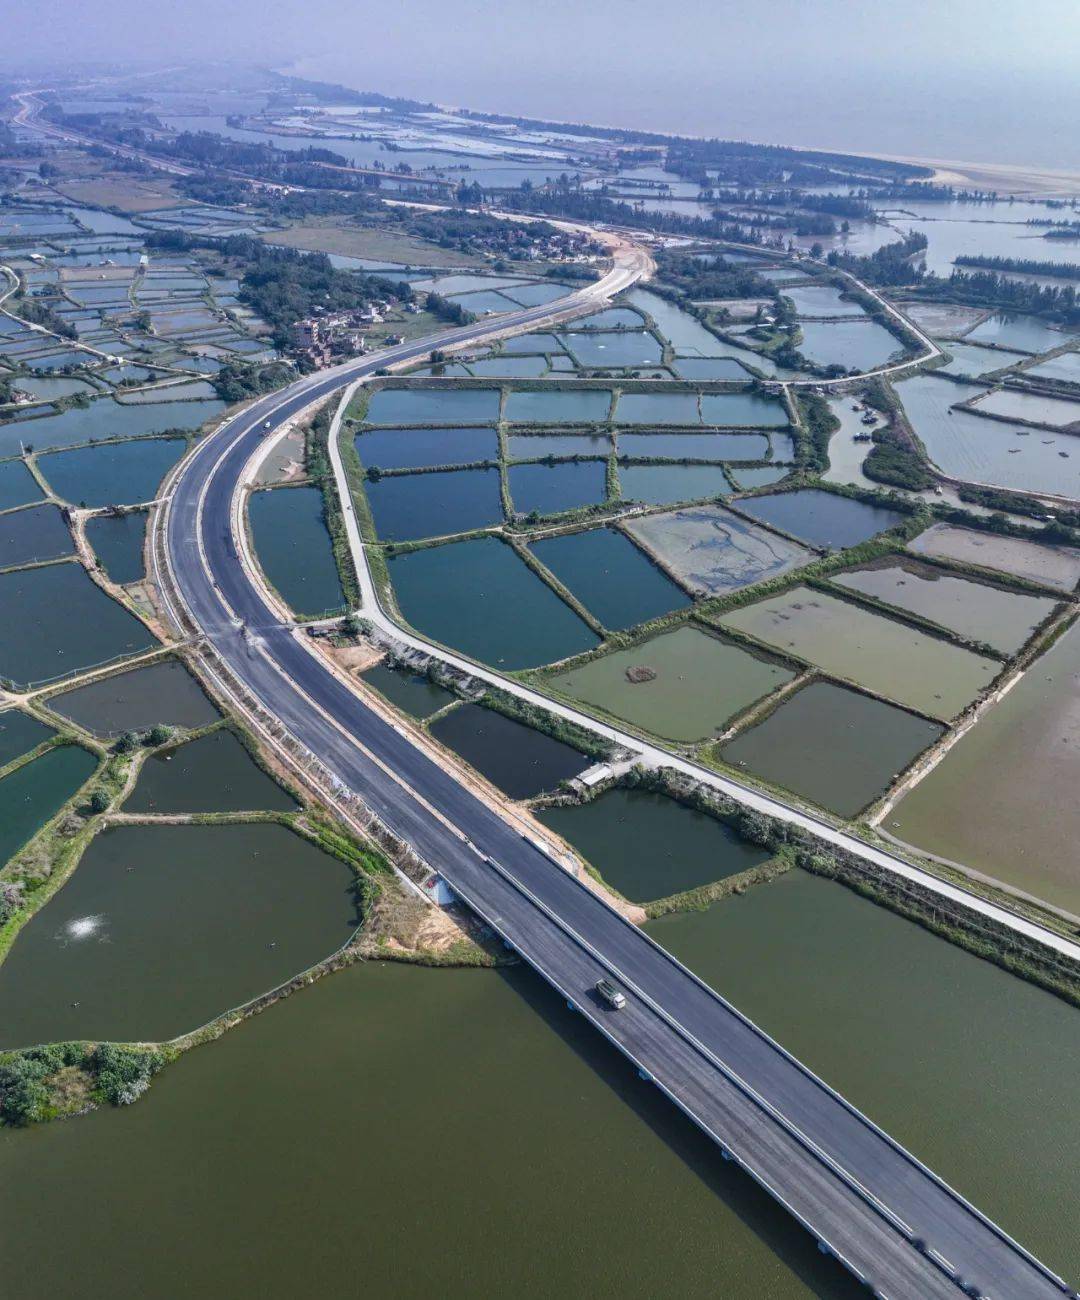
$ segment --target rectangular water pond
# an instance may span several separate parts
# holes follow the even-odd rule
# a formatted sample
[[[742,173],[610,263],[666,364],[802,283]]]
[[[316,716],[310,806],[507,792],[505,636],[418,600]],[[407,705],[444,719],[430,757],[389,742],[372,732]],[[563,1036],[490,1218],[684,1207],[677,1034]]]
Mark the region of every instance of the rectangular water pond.
[[[572,656],[594,647],[599,640],[586,624],[504,543],[494,538],[479,538],[391,557],[387,563],[397,599],[405,618],[424,635],[486,663],[510,670],[537,666]]]
[[[1075,1060],[1080,1048],[1080,1016],[1068,1004],[841,886],[797,870],[706,910],[661,918],[648,927],[652,936],[898,1141],[1048,1264],[1074,1278],[1080,1269],[1080,1247],[1073,1227],[1080,1212],[1080,1132],[1075,1123]],[[1045,1190],[1053,1186],[1055,1212],[1047,1213]]]
[[[600,528],[563,536],[544,539],[532,544],[530,549],[606,628],[620,630],[661,616],[690,603],[685,594],[623,534],[614,529]]]
[[[1080,917],[1080,865],[1075,848],[1080,841],[1080,804],[1076,797],[1080,775],[1080,634],[1075,625],[1023,674],[1017,685],[966,733],[931,772],[890,812],[885,828],[900,839],[939,856],[957,861]]]
[[[25,463],[19,460],[0,461],[0,511],[39,500],[43,495],[41,489]]]
[[[1002,387],[978,402],[973,410],[1058,427],[1072,426],[1080,420],[1080,403],[1041,394],[1030,393]],[[1080,443],[1077,443],[1077,455],[1080,455]]]
[[[39,451],[110,438],[158,433],[172,428],[195,429],[208,420],[220,416],[226,408],[221,401],[171,402],[125,406],[106,396],[93,401],[87,409],[73,407],[58,414],[20,420],[0,426],[0,456],[19,455],[20,442]]]
[[[627,649],[611,652],[580,666],[559,672],[549,678],[553,688],[565,695],[610,714],[659,737],[676,742],[699,742],[719,733],[731,718],[793,678],[793,671],[765,654],[758,654],[692,626],[683,626]]]
[[[121,656],[144,650],[154,643],[154,637],[140,621],[96,586],[80,564],[63,563],[50,566],[0,574],[0,606],[8,616],[0,622],[0,674],[22,684],[46,682]]]
[[[558,458],[582,455],[607,457],[611,449],[611,440],[607,434],[578,434],[539,433],[535,434],[514,434],[507,437],[508,455],[509,459],[528,460],[551,457]]]
[[[1001,672],[1002,664],[833,597],[801,586],[782,594],[722,615],[719,622],[833,674],[937,719],[949,720],[968,704]]]
[[[143,555],[148,515],[146,511],[135,511],[124,514],[96,516],[86,521],[86,536],[109,578],[114,582],[121,585],[141,580],[144,575]]]
[[[61,807],[95,771],[98,759],[86,750],[74,745],[62,745],[48,750],[29,763],[25,764],[0,781],[0,866],[4,865]],[[4,1018],[0,1012],[0,1026]]]
[[[685,465],[677,463],[652,465],[632,464],[620,462],[618,468],[622,497],[628,501],[639,501],[656,505],[730,495],[732,489],[723,469],[719,465],[697,464]]]
[[[753,434],[692,433],[621,433],[618,438],[619,456],[648,458],[657,457],[675,459],[687,458],[710,461],[729,460],[763,460],[769,449],[768,436]]]
[[[54,731],[36,718],[15,708],[7,708],[0,712],[0,767],[4,767],[15,759],[28,752],[54,735]]]
[[[682,425],[698,425],[702,422],[698,404],[698,394],[694,392],[674,392],[656,393],[626,392],[621,395],[618,402],[615,419],[617,424]]]
[[[392,704],[414,718],[424,719],[451,702],[456,698],[453,693],[431,682],[427,677],[392,667],[385,663],[380,663],[362,673],[361,680],[376,690]]]
[[[839,586],[866,594],[894,607],[922,616],[971,640],[984,643],[1006,654],[1014,654],[1025,644],[1037,626],[1049,616],[1057,603],[1052,599],[1022,594],[950,574],[938,568],[903,559],[888,559],[835,576],[830,579]]]
[[[1043,378],[1080,386],[1080,352],[1068,352],[1028,368],[1024,373],[1026,377]]]
[[[163,1041],[190,1030],[272,988],[335,951],[348,939],[358,921],[350,869],[287,829],[277,824],[124,826],[103,831],[90,844],[73,876],[23,930],[0,971],[0,1048],[59,1040]]]
[[[378,429],[363,432],[355,438],[356,450],[365,468],[423,468],[431,466],[471,463],[498,459],[498,439],[494,428],[474,427],[414,428]]]
[[[431,732],[438,740],[463,758],[512,799],[519,800],[531,798],[543,792],[555,790],[563,780],[568,780],[590,766],[590,760],[575,748],[541,732],[478,704],[469,703],[459,706],[432,725]]]
[[[898,512],[818,489],[802,489],[790,492],[764,495],[738,501],[738,509],[758,520],[771,525],[814,546],[838,550],[857,545],[875,535],[901,523],[907,517]]]
[[[199,684],[178,659],[169,658],[146,666],[112,675],[99,681],[51,696],[46,703],[54,712],[99,735],[116,734],[125,730],[142,731],[159,724],[189,728],[199,728],[218,720],[220,715]]]
[[[616,369],[660,364],[663,356],[661,347],[653,335],[644,331],[596,332],[581,331],[560,335],[560,341],[582,366],[589,368],[597,367]]]
[[[643,903],[691,890],[748,870],[769,858],[769,851],[741,839],[735,831],[716,819],[656,793],[616,788],[587,804],[538,810],[537,818],[568,841],[612,886],[631,901]]]
[[[501,523],[503,518],[499,470],[482,469],[388,476],[377,479],[368,478],[364,485],[378,537],[387,541],[398,541],[457,533]]]
[[[904,345],[884,327],[871,320],[854,320],[850,321],[804,321],[800,323],[802,338],[797,349],[810,361],[823,366],[839,365],[850,371],[867,371],[883,365],[891,359],[904,355]]]
[[[782,701],[765,719],[722,747],[720,754],[725,761],[790,790],[844,817],[851,818],[878,797],[914,758],[943,734],[943,727],[881,701],[826,682],[813,682]]]
[[[56,559],[74,554],[74,541],[58,507],[52,504],[43,504],[0,514],[0,569]]]
[[[545,391],[533,391],[515,390],[508,394],[504,410],[504,418],[508,421],[522,423],[593,424],[607,422],[611,399],[611,393],[605,390],[583,389],[565,390],[549,389]]]
[[[540,464],[513,464],[508,471],[508,484],[514,510],[520,515],[536,514],[547,515],[603,502],[606,498],[606,462],[602,460],[566,462],[554,465]]]
[[[249,516],[257,557],[270,582],[295,612],[309,616],[343,608],[345,600],[324,515],[323,495],[320,488],[303,486],[256,491],[248,499]]]
[[[787,426],[789,422],[785,406],[777,399],[763,397],[755,393],[742,392],[738,393],[705,393],[701,395],[701,414],[703,423],[712,426],[746,426],[776,428]]]
[[[908,543],[907,549],[913,553],[962,562],[983,568],[1022,577],[1046,587],[1072,592],[1080,581],[1080,552],[1074,549],[1040,544],[1024,539],[1001,536],[941,523],[933,526]]]
[[[221,729],[151,757],[145,761],[134,788],[123,804],[124,812],[156,815],[242,811],[291,811],[297,804],[254,760],[234,733],[227,729]]]
[[[1035,316],[997,314],[987,319],[965,336],[969,342],[993,343],[1015,348],[1031,353],[1048,352],[1069,342],[1070,336],[1052,328]]]
[[[369,423],[395,425],[426,424],[450,425],[461,424],[490,424],[497,420],[499,411],[499,393],[497,389],[432,389],[415,387],[411,388],[383,388],[371,395],[365,418]]]
[[[625,527],[663,566],[696,594],[717,596],[790,571],[813,560],[815,554],[798,544],[747,521],[720,505],[713,504],[689,507],[628,521]]]
[[[154,439],[150,438],[58,452],[39,458],[39,467],[56,494],[73,504],[94,508],[112,505],[141,503],[153,500],[164,476],[186,451],[184,439]]]
[[[797,314],[801,316],[824,317],[860,316],[864,314],[861,306],[854,300],[842,298],[840,289],[830,284],[791,285],[782,289],[782,294],[792,300]]]

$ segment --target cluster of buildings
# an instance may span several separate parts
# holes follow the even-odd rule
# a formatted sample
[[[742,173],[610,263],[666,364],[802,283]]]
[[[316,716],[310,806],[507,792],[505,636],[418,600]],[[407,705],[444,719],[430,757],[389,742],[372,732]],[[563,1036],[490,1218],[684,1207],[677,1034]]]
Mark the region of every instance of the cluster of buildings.
[[[361,308],[338,311],[316,311],[310,316],[297,321],[292,325],[290,333],[290,347],[295,354],[315,366],[322,366],[335,359],[362,354],[366,351],[366,337],[371,327],[382,323],[390,307],[389,303],[376,302]],[[389,335],[385,342],[400,341]]]

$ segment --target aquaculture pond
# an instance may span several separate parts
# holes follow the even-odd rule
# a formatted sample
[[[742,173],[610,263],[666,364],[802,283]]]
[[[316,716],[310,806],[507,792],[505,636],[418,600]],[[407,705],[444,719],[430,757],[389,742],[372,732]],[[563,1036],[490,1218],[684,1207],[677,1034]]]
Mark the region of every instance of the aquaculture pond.
[[[388,559],[388,568],[399,606],[406,619],[423,634],[486,663],[511,670],[557,661],[593,648],[599,640],[588,627],[505,543],[493,538],[482,538],[420,550]]]
[[[749,490],[760,487],[773,485],[787,476],[790,470],[787,466],[766,465],[758,467],[735,467],[731,469],[731,474],[740,490]]]
[[[712,426],[751,426],[775,428],[788,426],[787,410],[778,399],[763,397],[751,392],[734,393],[705,393],[701,395],[701,416],[704,424]]]
[[[7,708],[0,712],[0,767],[4,767],[15,759],[28,752],[55,734],[53,730],[31,715],[14,708]]]
[[[91,776],[97,765],[97,759],[86,750],[74,745],[62,745],[46,751],[34,760],[18,768],[0,781],[0,866],[7,862],[62,806]]]
[[[1080,421],[1080,403],[1040,394],[1024,392],[1002,387],[979,401],[974,409],[979,412],[1058,427],[1073,425]],[[1080,456],[1080,443],[1076,443],[1077,453]]]
[[[376,479],[368,478],[365,487],[376,531],[381,540],[398,541],[457,533],[501,523],[503,518],[499,470],[492,468],[389,476]]]
[[[827,682],[814,682],[791,695],[761,721],[722,747],[719,755],[731,765],[745,769],[771,783],[781,785],[844,817],[852,817],[878,797],[914,758],[943,734],[944,727],[865,695]]]
[[[587,804],[538,810],[538,819],[568,841],[612,886],[632,901],[643,903],[689,890],[738,874],[770,858],[769,851],[745,841],[724,823],[659,794],[616,787]]]
[[[863,309],[857,301],[842,298],[840,289],[830,284],[808,284],[804,285],[789,285],[781,290],[783,295],[791,299],[798,315],[812,317],[824,317],[864,316]]]
[[[671,343],[676,355],[711,357],[723,355],[723,344],[694,317],[674,304],[656,294],[644,289],[634,288],[627,295],[627,300],[650,315],[660,331]]]
[[[619,398],[615,418],[618,424],[675,425],[699,425],[701,421],[698,403],[698,394],[691,392],[671,392],[659,393],[625,392]]]
[[[93,583],[80,564],[64,563],[0,574],[0,606],[8,616],[0,622],[0,673],[21,684],[42,683],[151,646],[155,639],[146,627]]]
[[[802,337],[797,350],[810,361],[823,366],[839,365],[850,371],[867,371],[883,365],[890,360],[904,355],[904,345],[884,327],[871,320],[839,321],[801,321],[800,326]]]
[[[419,428],[374,429],[360,433],[355,440],[356,449],[362,463],[368,468],[376,466],[382,469],[405,468],[423,468],[433,466],[498,460],[498,439],[494,428],[474,427]]]
[[[50,504],[43,504],[0,514],[0,568],[4,568],[52,560],[73,554],[75,548],[71,534],[57,506]]]
[[[43,495],[40,487],[24,462],[20,460],[0,461],[0,511],[26,504],[40,499]]]
[[[51,710],[92,732],[103,735],[129,730],[141,731],[158,724],[196,729],[219,719],[220,715],[201,687],[180,661],[169,658],[149,665],[109,676],[99,681],[51,696],[46,702]]]
[[[73,1039],[160,1041],[182,1034],[272,988],[341,947],[358,923],[351,869],[278,824],[164,825],[110,827],[92,841],[71,878],[25,927],[0,970],[0,1047]]]
[[[106,396],[93,401],[86,409],[73,407],[61,413],[22,420],[0,426],[0,456],[19,455],[20,443],[31,445],[38,451],[114,437],[148,435],[171,429],[196,429],[206,421],[219,417],[226,408],[221,401],[171,402],[137,405],[123,405]]]
[[[908,543],[907,549],[913,553],[958,561],[987,569],[1015,575],[1044,586],[1070,592],[1080,583],[1080,550],[1041,544],[1024,539],[1007,537],[946,524],[936,524]]]
[[[1080,384],[1080,352],[1068,352],[1030,367],[1024,371],[1026,377],[1054,380],[1075,385]]]
[[[38,459],[39,468],[57,495],[74,504],[95,508],[112,505],[135,504],[153,500],[165,475],[184,454],[187,445],[183,439],[160,439],[148,438],[119,443],[91,446],[49,454]]]
[[[903,559],[889,560],[836,575],[831,580],[844,588],[862,593],[892,606],[928,619],[973,641],[984,643],[1007,655],[1018,651],[1053,610],[1056,603],[1053,599],[1022,594],[950,574],[939,568]]]
[[[717,735],[731,718],[794,677],[792,670],[764,654],[758,654],[692,626],[683,626],[627,649],[614,651],[571,669],[553,674],[549,680],[554,690],[670,741],[695,742]]]
[[[903,522],[906,516],[898,512],[818,489],[802,489],[790,492],[759,496],[739,501],[737,508],[756,519],[773,526],[814,546],[837,550],[857,545],[871,537]]]
[[[690,357],[676,359],[672,368],[679,377],[688,380],[745,380],[750,377],[748,372],[738,361],[731,357]]]
[[[688,597],[622,533],[614,529],[600,528],[537,541],[529,548],[607,629],[620,630],[661,616],[689,604]]]
[[[590,760],[575,748],[479,704],[468,703],[455,708],[432,725],[431,732],[441,742],[463,758],[512,799],[527,799],[546,791],[552,791],[590,765]]]
[[[1001,663],[836,598],[802,586],[720,616],[721,624],[752,637],[905,706],[921,711],[937,719],[949,720],[974,699],[1002,670]]]
[[[813,560],[815,554],[800,545],[747,521],[718,504],[684,507],[684,508],[628,521],[625,526],[632,536],[670,572],[697,594],[717,595],[780,575]]]
[[[466,372],[478,377],[523,378],[536,378],[545,374],[547,367],[546,359],[542,356],[495,356],[470,362]]]
[[[144,577],[144,545],[148,516],[143,510],[119,515],[100,515],[87,520],[85,527],[87,539],[110,579],[121,585],[140,580]]]
[[[659,505],[729,495],[733,489],[720,465],[685,465],[676,463],[653,465],[631,464],[619,462],[618,473],[623,498],[629,501],[639,501]]]
[[[695,433],[621,433],[618,438],[619,456],[653,458],[689,458],[713,461],[728,459],[735,460],[763,460],[770,450],[768,436],[755,434]]]
[[[221,729],[151,757],[145,761],[133,791],[123,803],[124,812],[156,815],[240,811],[289,811],[296,807],[295,802],[279,784],[266,774],[231,730]]]
[[[979,385],[958,383],[928,375],[918,375],[898,385],[896,391],[916,433],[924,445],[930,460],[948,476],[975,483],[1080,498],[1080,446],[1073,435],[1036,430],[1017,430],[1005,422],[979,416],[971,411],[952,409],[954,405],[987,391]]]
[[[939,368],[948,373],[976,377],[1008,367],[1027,358],[1027,354],[969,344],[950,342],[947,347],[952,360]]]
[[[325,521],[322,489],[305,486],[256,491],[248,499],[249,516],[257,558],[270,582],[294,611],[300,614],[315,615],[343,608],[346,603],[334,557],[331,539]]]
[[[835,883],[794,870],[775,882],[702,911],[667,917],[650,924],[652,935],[861,1110],[1045,1262],[1071,1279],[1080,1274],[1080,1245],[1073,1227],[1080,1212],[1080,1134],[1075,1123],[1075,1060],[1080,1048],[1080,1016],[1075,1008]],[[1054,1187],[1053,1213],[1047,1213],[1046,1188]]]
[[[907,842],[944,858],[955,860],[1080,916],[1080,869],[1075,848],[1080,839],[1080,804],[1075,797],[1080,777],[1080,630],[1075,626],[1025,672],[1016,685],[966,733],[935,768],[890,812],[883,829]]]
[[[0,1207],[10,1240],[4,1255],[8,1286],[25,1300],[56,1298],[76,1275],[81,1294],[95,1299],[115,1293],[117,1277],[137,1274],[144,1292],[166,1294],[180,1276],[191,1290],[207,1295],[253,1292],[272,1300],[351,1291],[361,1270],[367,1286],[403,1295],[474,1295],[478,1260],[484,1260],[485,1287],[535,1300],[553,1293],[640,1300],[661,1294],[763,1296],[776,1300],[854,1300],[865,1292],[800,1227],[611,1048],[524,967],[495,974],[367,962],[325,980],[171,1065],[134,1108],[102,1109],[75,1122],[0,1133],[5,1171]],[[416,1232],[416,1171],[434,1162],[441,1172],[424,1194],[424,1231]],[[290,1195],[282,1202],[281,1170],[289,1170]],[[192,1152],[214,1152],[212,1162],[192,1161]],[[342,1106],[342,1080],[349,1080],[349,1105]],[[438,1078],[438,1105],[432,1105],[431,1079]]]
[[[499,416],[499,393],[497,389],[434,389],[414,388],[383,388],[372,394],[369,400],[365,418],[369,423],[397,425],[426,424],[450,425],[459,424],[492,424]]]
[[[543,515],[552,514],[602,502],[606,499],[606,462],[601,460],[568,462],[555,465],[535,464],[512,465],[508,471],[508,486],[514,510],[523,516],[535,512]]]
[[[505,419],[512,422],[527,423],[595,424],[607,421],[612,394],[607,390],[585,389],[562,390],[549,389],[542,391],[514,390],[507,396],[503,414]]]
[[[424,719],[450,703],[456,698],[453,693],[433,683],[425,676],[392,667],[385,663],[380,663],[360,674],[363,682],[377,690],[387,701],[414,718]]]
[[[565,457],[582,455],[607,457],[611,449],[611,438],[606,434],[550,434],[539,433],[510,435],[507,439],[509,459],[529,460],[550,457]]]
[[[516,336],[502,340],[499,346],[502,353],[506,355],[523,354],[547,354],[560,352],[562,348],[560,341],[553,333],[531,333]]]
[[[1070,335],[1051,328],[1037,317],[1030,316],[997,314],[987,319],[964,336],[967,342],[991,343],[1014,348],[1031,353],[1041,353],[1060,347],[1070,341]]]
[[[560,335],[560,341],[583,367],[624,368],[660,364],[663,357],[662,348],[653,335],[644,331],[598,332],[583,331]]]

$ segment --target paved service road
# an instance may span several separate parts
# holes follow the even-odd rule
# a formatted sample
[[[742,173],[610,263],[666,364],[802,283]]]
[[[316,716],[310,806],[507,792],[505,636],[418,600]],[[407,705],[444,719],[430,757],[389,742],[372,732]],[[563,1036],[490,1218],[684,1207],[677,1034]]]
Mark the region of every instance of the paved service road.
[[[637,278],[647,261],[643,253],[623,247],[608,278],[552,305],[502,316],[305,378],[229,420],[199,446],[174,479],[164,518],[164,547],[173,584],[193,619],[237,679],[340,784],[357,793],[372,810],[620,1049],[879,1295],[923,1300],[977,1293],[995,1300],[1024,1300],[1069,1294],[1063,1284],[735,1010],[470,792],[360,698],[267,603],[238,557],[232,510],[236,488],[269,420],[274,428],[319,397],[386,364],[545,320],[560,311],[583,311]],[[628,1006],[617,1013],[596,1000],[593,987],[602,974],[612,977],[627,993]]]

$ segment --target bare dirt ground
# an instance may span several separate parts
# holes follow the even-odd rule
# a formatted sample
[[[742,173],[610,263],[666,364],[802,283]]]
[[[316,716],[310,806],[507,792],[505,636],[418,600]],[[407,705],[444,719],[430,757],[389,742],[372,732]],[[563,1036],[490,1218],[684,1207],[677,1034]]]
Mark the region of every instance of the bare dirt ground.
[[[136,213],[181,204],[184,200],[177,196],[170,183],[162,178],[146,180],[118,174],[60,182],[55,187],[60,193],[76,202],[116,208],[126,212]]]
[[[435,267],[482,266],[482,259],[415,238],[403,232],[371,227],[353,227],[330,223],[325,225],[312,222],[281,231],[272,231],[263,236],[268,242],[341,255]]]

